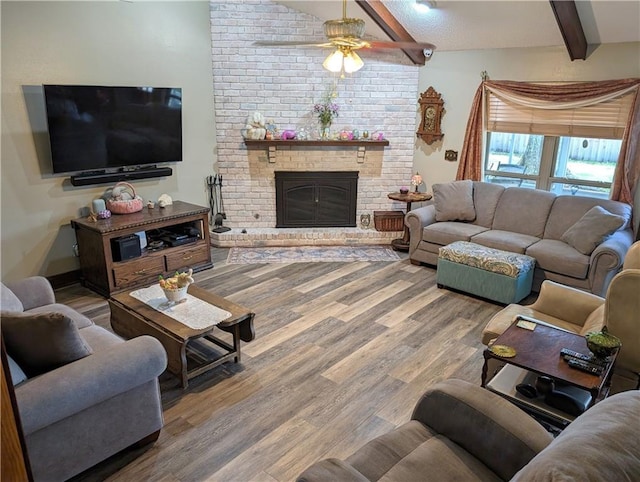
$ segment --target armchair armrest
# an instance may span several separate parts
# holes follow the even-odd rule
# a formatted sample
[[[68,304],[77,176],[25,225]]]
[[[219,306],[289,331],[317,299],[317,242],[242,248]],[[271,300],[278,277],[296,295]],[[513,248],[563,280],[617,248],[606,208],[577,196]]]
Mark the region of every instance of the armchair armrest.
[[[599,296],[548,280],[545,280],[542,284],[538,299],[528,308],[543,313],[579,326],[583,326],[589,315],[603,304],[605,300]]]
[[[480,460],[504,480],[508,480],[552,441],[552,436],[537,422],[514,405],[488,390],[461,380],[447,380],[431,387],[418,402],[411,418],[417,420],[456,443]]]
[[[405,215],[404,223],[409,228],[410,234],[410,245],[409,252],[412,253],[417,247],[422,238],[422,229],[427,226],[436,222],[435,215],[435,206],[431,205],[427,205],[410,211]]]
[[[614,275],[620,270],[622,266],[628,251],[633,243],[633,234],[631,229],[628,229],[615,232],[596,248],[592,253],[590,259],[589,279],[592,293],[605,297],[608,286]]]
[[[27,381],[15,388],[16,399],[25,435],[29,434],[158,377],[166,369],[167,359],[166,352],[159,341],[149,336],[140,336],[117,345],[112,348],[98,352]]]
[[[32,276],[13,283],[9,282],[4,284],[20,299],[25,311],[30,309],[55,303],[55,295],[52,287],[50,283],[46,278],[39,276]]]

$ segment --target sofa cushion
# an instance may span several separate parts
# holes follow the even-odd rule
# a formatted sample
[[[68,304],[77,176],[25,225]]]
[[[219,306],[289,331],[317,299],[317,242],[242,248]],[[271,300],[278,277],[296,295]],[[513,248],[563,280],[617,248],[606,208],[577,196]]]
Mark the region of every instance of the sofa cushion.
[[[474,182],[473,187],[473,191],[474,205],[476,213],[476,220],[472,223],[489,228],[493,225],[495,211],[499,200],[506,188],[502,185],[484,182]]]
[[[87,327],[80,330],[80,334],[85,341],[91,348],[94,353],[97,353],[106,350],[108,350],[117,345],[123,343],[123,339],[117,335],[97,325],[93,325],[88,327]]]
[[[345,460],[369,480],[377,480],[386,473],[406,456],[435,434],[420,422],[413,420],[402,425],[394,431],[386,433],[370,441]]]
[[[578,251],[564,242],[550,239],[543,239],[528,247],[525,253],[535,258],[540,269],[580,279],[585,279],[588,273],[590,262],[590,257],[583,254]]]
[[[473,182],[469,180],[455,181],[448,183],[441,183],[432,185],[436,221],[473,221],[476,217],[476,215],[473,198]]]
[[[33,314],[3,313],[1,323],[1,328],[7,351],[23,369],[29,377],[36,376],[84,357],[90,355],[92,351],[80,334],[73,320],[60,313],[45,313]]]
[[[514,232],[542,238],[544,233],[548,215],[556,195],[550,192],[534,189],[512,187],[506,189],[499,199],[494,218],[492,229]]]
[[[471,242],[479,244],[486,247],[523,254],[527,248],[539,240],[539,238],[533,236],[505,231],[497,230],[489,230],[471,237]]]
[[[640,391],[633,390],[616,394],[595,405],[569,425],[549,446],[538,454],[522,469],[516,474],[512,481],[579,481],[594,480],[605,481],[640,480],[640,445],[637,440],[640,429]]]
[[[457,480],[462,481],[502,481],[502,479],[492,472],[489,468],[460,446],[443,436],[435,436],[426,441],[405,457],[380,478],[378,482],[394,482],[398,481],[407,482],[422,482],[426,480],[443,481]],[[424,477],[428,473],[428,478]]]
[[[609,200],[579,196],[558,196],[553,203],[545,229],[544,238],[560,240],[562,235],[584,215],[584,214],[595,206],[600,206],[611,213],[625,218],[626,222],[623,228],[627,228],[630,222],[632,209],[630,205],[620,202]]]
[[[590,255],[596,247],[604,241],[607,237],[625,224],[626,220],[621,216],[615,215],[611,213],[599,206],[595,206],[587,212],[561,236],[561,240],[567,243],[585,255]]]
[[[422,240],[431,243],[438,244],[444,246],[456,241],[469,241],[471,237],[488,230],[488,228],[474,224],[455,222],[439,222],[425,227],[423,230]]]
[[[22,312],[24,308],[20,300],[7,286],[0,282],[0,310],[8,312]]]

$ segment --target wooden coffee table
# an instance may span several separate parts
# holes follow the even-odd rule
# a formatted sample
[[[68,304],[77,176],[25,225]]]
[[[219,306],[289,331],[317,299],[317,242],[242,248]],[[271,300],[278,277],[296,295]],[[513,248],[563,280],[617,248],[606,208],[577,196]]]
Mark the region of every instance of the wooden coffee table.
[[[536,374],[550,377],[555,380],[591,392],[591,405],[606,397],[608,393],[610,379],[617,354],[611,356],[600,376],[569,367],[560,352],[563,347],[584,354],[590,354],[583,336],[543,324],[537,324],[533,332],[519,327],[514,323],[501,335],[494,341],[493,345],[505,345],[516,349],[516,355],[511,358],[504,358],[496,355],[488,348],[483,351],[484,360],[481,383],[483,387],[487,387],[488,377],[488,362],[493,359],[498,360],[504,364],[512,365]],[[516,400],[510,400],[521,406]]]
[[[231,317],[215,325],[202,329],[194,329],[164,314],[132,296],[128,292],[115,295],[108,301],[111,311],[111,324],[114,331],[125,338],[131,338],[142,335],[150,335],[156,338],[163,344],[168,356],[168,370],[180,379],[182,387],[186,389],[189,380],[232,359],[238,364],[241,360],[240,341],[249,342],[255,338],[253,323],[254,313],[246,308],[231,302],[222,297],[191,284],[188,289],[188,293],[193,296],[231,313]],[[224,350],[222,355],[210,358],[204,355],[202,349],[191,349],[196,341],[203,343],[210,343]],[[232,334],[232,344],[227,343],[213,334],[217,329]]]

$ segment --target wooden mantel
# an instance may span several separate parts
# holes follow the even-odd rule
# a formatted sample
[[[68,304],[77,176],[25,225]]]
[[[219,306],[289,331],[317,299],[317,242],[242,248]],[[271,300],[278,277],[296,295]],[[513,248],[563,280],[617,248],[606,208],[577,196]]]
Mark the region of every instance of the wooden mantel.
[[[378,141],[370,140],[253,140],[245,139],[244,142],[248,149],[268,149],[268,159],[270,163],[276,163],[276,152],[278,148],[289,147],[307,147],[311,146],[318,147],[334,147],[343,148],[358,147],[358,162],[364,162],[365,153],[367,147],[382,147],[389,146],[389,140],[383,140]]]

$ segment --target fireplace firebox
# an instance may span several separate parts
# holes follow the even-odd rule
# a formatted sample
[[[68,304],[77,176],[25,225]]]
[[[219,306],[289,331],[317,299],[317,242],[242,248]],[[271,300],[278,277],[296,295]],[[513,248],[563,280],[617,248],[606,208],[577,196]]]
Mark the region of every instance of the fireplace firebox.
[[[356,210],[358,179],[358,171],[275,171],[276,197],[276,228],[331,227],[356,227]]]

